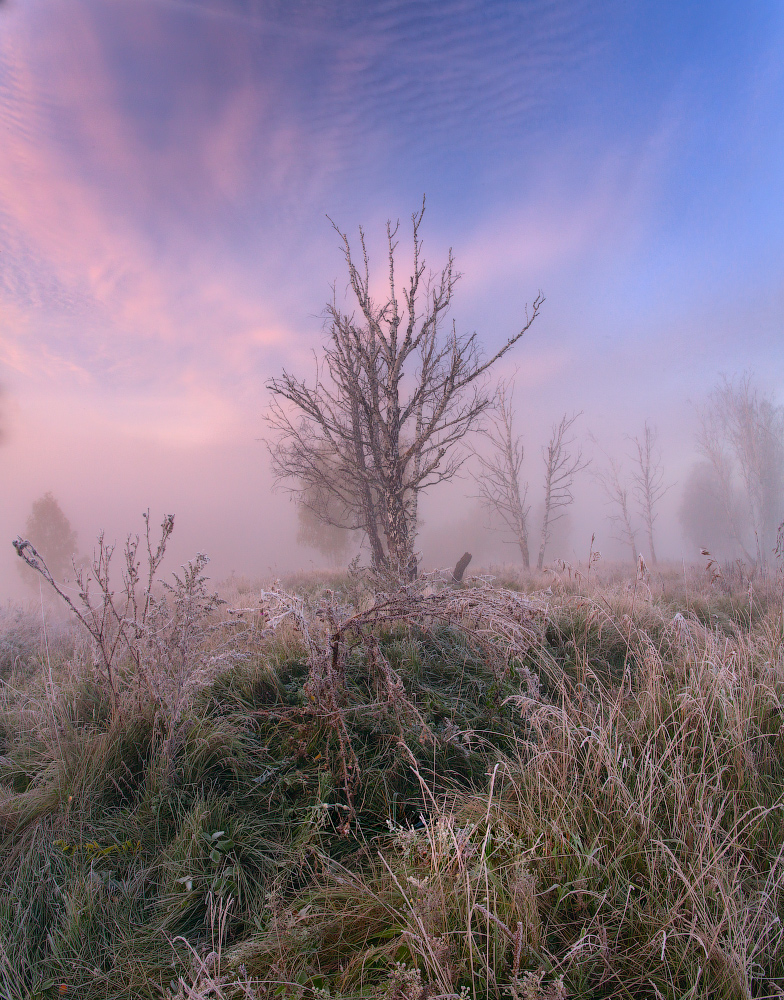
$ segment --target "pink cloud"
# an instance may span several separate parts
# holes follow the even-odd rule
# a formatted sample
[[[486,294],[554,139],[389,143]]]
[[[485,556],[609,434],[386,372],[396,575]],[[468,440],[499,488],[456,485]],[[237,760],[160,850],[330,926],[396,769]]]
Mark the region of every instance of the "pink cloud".
[[[0,39],[0,58],[6,68],[0,90],[0,121],[5,133],[0,150],[0,237],[7,274],[0,282],[0,359],[22,376],[53,378],[74,376],[82,380],[98,371],[133,380],[176,380],[184,355],[217,385],[223,375],[242,376],[265,350],[291,338],[271,309],[249,285],[249,262],[223,258],[210,230],[197,230],[199,210],[215,202],[234,199],[252,181],[251,123],[264,115],[265,95],[244,86],[229,95],[215,121],[184,120],[193,142],[181,143],[176,135],[163,149],[150,149],[137,136],[118,104],[113,76],[86,8],[55,8],[53,21],[22,20]],[[147,225],[159,211],[161,185],[174,191],[186,184],[201,190],[195,221],[182,212],[166,222],[167,245],[156,244]],[[279,183],[285,183],[288,164],[295,162],[299,140],[290,129],[277,134],[273,155],[281,161]],[[68,119],[64,134],[59,117]]]

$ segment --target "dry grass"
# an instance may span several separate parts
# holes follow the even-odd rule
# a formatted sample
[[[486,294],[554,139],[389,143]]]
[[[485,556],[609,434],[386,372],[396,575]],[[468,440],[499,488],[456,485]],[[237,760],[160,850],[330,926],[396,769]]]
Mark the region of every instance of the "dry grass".
[[[273,998],[382,997],[387,1000],[486,997],[534,1000],[599,997],[757,998],[781,996],[784,989],[784,641],[781,579],[751,580],[675,569],[635,579],[560,566],[545,576],[499,582],[481,576],[456,589],[436,574],[401,592],[373,595],[367,582],[350,577],[309,580],[298,592],[234,582],[220,608],[203,588],[183,586],[160,609],[156,643],[143,660],[167,688],[145,702],[131,666],[118,669],[122,711],[113,713],[111,691],[70,632],[44,643],[33,616],[7,612],[3,642],[29,650],[0,711],[0,812],[4,863],[0,896],[0,997],[55,996],[61,982],[85,997]]]

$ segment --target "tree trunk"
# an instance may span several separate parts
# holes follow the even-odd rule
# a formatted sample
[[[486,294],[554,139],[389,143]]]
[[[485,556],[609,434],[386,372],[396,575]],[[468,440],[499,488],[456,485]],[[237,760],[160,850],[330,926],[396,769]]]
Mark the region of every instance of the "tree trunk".
[[[523,532],[518,539],[523,565],[526,570],[530,569],[530,558],[527,534],[527,532]]]
[[[550,503],[549,489],[546,496],[545,508],[542,525],[540,545],[537,563],[537,567],[539,571],[543,571],[543,565],[546,547],[548,539]]]
[[[411,526],[403,498],[399,494],[390,492],[387,497],[387,524],[388,556],[390,568],[403,579],[412,580],[416,578],[417,566],[413,551]]]
[[[647,526],[651,562],[652,566],[657,566],[657,559],[654,546],[653,531],[652,520],[649,519]]]

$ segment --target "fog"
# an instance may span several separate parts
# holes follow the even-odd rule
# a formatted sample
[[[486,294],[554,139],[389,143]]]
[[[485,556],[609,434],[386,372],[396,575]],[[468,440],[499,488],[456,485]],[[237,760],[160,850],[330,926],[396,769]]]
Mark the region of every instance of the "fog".
[[[28,412],[18,403],[12,410],[1,455],[7,483],[0,521],[0,531],[6,540],[0,564],[3,596],[18,599],[31,598],[18,573],[11,539],[24,532],[32,501],[51,490],[78,536],[79,554],[91,555],[99,530],[121,545],[126,535],[143,531],[142,512],[149,508],[154,525],[167,513],[175,513],[175,528],[165,566],[170,572],[201,550],[211,556],[210,575],[216,582],[234,574],[254,579],[274,577],[295,570],[329,566],[331,561],[314,548],[297,544],[297,510],[295,500],[283,490],[274,490],[267,452],[262,440],[265,394],[260,386],[256,419],[230,439],[186,446],[140,439],[100,425],[93,419],[59,421],[45,406]],[[546,565],[560,559],[573,563],[587,559],[592,537],[605,559],[628,559],[628,553],[615,538],[603,492],[593,473],[607,462],[603,450],[623,458],[625,470],[631,471],[631,449],[625,435],[640,432],[645,415],[640,412],[635,423],[604,411],[593,415],[587,405],[577,432],[593,464],[575,480],[575,501],[555,527],[546,554]],[[513,540],[478,503],[470,456],[456,480],[429,490],[423,502],[418,543],[425,569],[452,567],[464,550],[473,552],[472,570],[505,564],[520,565],[519,551]],[[657,426],[666,482],[672,486],[661,503],[655,534],[659,559],[698,560],[700,544],[725,557],[734,553],[731,542],[711,520],[711,511],[703,511],[697,523],[705,524],[705,538],[697,545],[699,528],[684,529],[679,512],[701,466],[694,442],[697,425],[696,407],[685,401],[662,415],[646,414]],[[535,560],[542,513],[543,465],[541,451],[557,412],[548,415],[543,404],[558,388],[545,383],[538,390],[528,389],[530,413],[518,399],[518,428],[527,445],[522,477],[529,482],[531,548]],[[355,533],[350,539],[346,561],[360,552],[365,563],[369,554]],[[647,556],[645,532],[636,514],[639,549]],[[525,346],[519,351],[518,381],[525,364]],[[572,393],[569,399],[578,405],[583,402]]]
[[[0,6],[0,301],[0,598],[26,598],[10,541],[24,532],[33,503],[50,491],[78,536],[79,554],[90,556],[99,531],[117,542],[142,529],[142,513],[176,516],[166,569],[205,551],[215,580],[235,574],[259,579],[329,564],[318,549],[297,544],[297,505],[285,490],[275,490],[266,444],[267,381],[286,369],[311,383],[323,341],[323,309],[332,296],[347,303],[344,251],[327,215],[356,240],[360,224],[367,235],[373,293],[386,281],[385,223],[400,219],[398,288],[410,267],[410,216],[428,195],[422,234],[428,268],[440,270],[451,246],[461,278],[443,330],[471,333],[488,357],[519,329],[539,290],[546,296],[540,317],[491,376],[514,382],[518,429],[524,444],[533,561],[543,506],[542,447],[562,414],[582,413],[574,429],[592,463],[574,482],[574,500],[547,547],[546,560],[585,560],[593,534],[604,559],[629,559],[613,529],[597,474],[614,458],[630,473],[631,438],[655,426],[667,485],[655,525],[659,559],[695,561],[702,545],[721,558],[735,558],[741,543],[728,539],[727,512],[705,497],[711,481],[697,444],[700,414],[721,378],[751,373],[761,394],[778,407],[784,400],[784,272],[782,7],[772,2],[742,11],[710,5],[583,5],[569,0],[524,9],[498,1],[481,9],[445,0],[430,12],[404,4],[342,6],[241,4],[13,1]],[[424,568],[451,566],[467,548],[477,567],[519,562],[519,551],[476,502],[475,459],[422,499],[418,543]],[[647,559],[645,531],[635,509],[638,546]],[[747,515],[742,494],[733,501],[741,519]]]

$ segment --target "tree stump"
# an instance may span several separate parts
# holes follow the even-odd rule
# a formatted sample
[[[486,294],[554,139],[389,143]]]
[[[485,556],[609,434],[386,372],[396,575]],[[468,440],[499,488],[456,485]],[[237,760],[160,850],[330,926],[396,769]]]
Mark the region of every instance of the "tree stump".
[[[472,554],[466,551],[456,564],[452,574],[454,583],[462,583],[463,575],[472,558]]]

